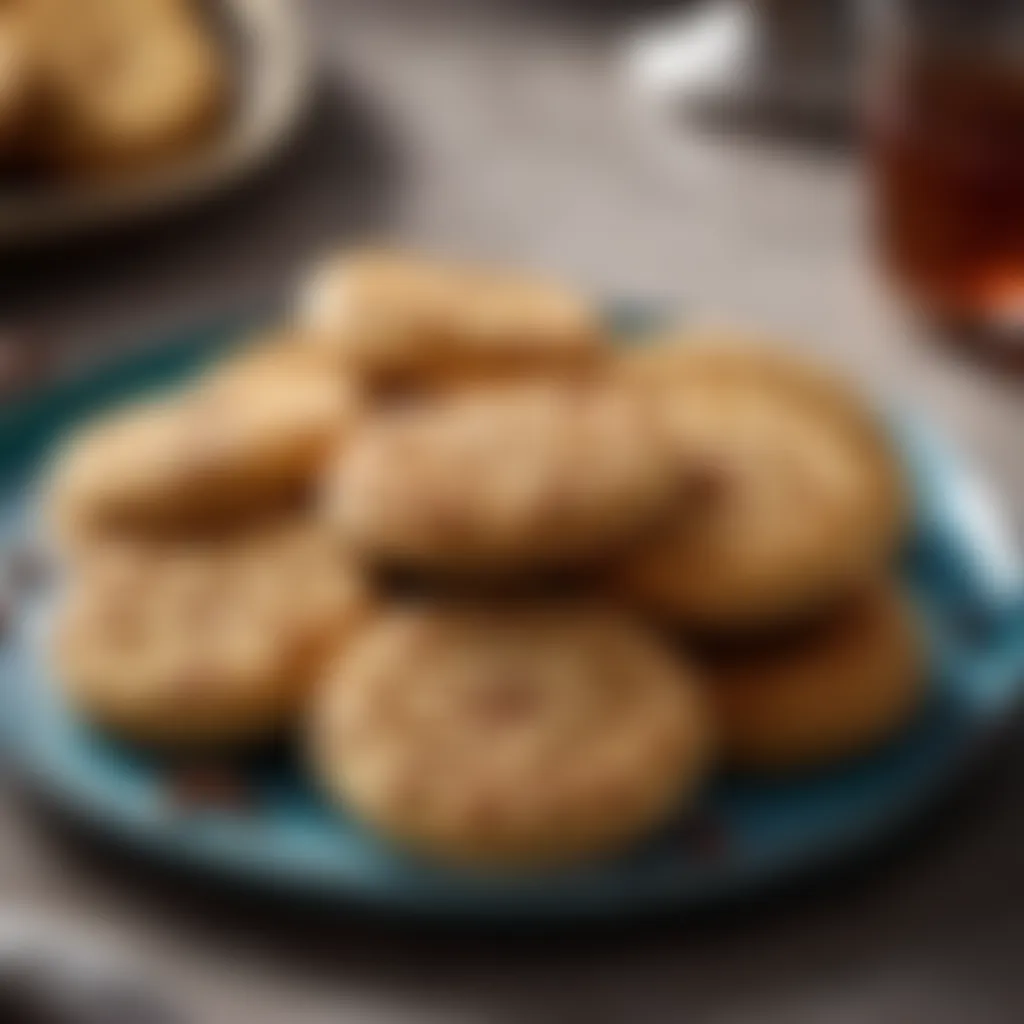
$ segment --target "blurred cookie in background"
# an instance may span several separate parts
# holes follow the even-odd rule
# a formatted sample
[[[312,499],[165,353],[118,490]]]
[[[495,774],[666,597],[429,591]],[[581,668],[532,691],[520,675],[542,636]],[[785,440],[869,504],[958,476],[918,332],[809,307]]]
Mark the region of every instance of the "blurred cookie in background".
[[[585,606],[525,605],[468,609],[434,606],[386,612],[359,635],[328,676],[314,701],[311,740],[312,767],[328,793],[389,836],[433,858],[485,868],[528,869],[569,863],[615,852],[688,807],[698,793],[708,767],[711,744],[701,698],[691,671],[677,662],[643,628],[617,612]]]
[[[32,64],[39,100],[33,117],[21,124],[7,145],[9,159],[27,162],[44,174],[75,177],[119,174],[174,159],[204,141],[225,113],[229,99],[225,58],[204,13],[194,0],[22,0],[16,12],[24,61]]]
[[[742,771],[770,772],[817,768],[869,750],[898,731],[917,708],[926,688],[923,638],[909,604],[898,583],[878,579],[814,620],[784,632],[697,648],[697,660],[707,681],[706,692],[720,742],[723,765]]]
[[[680,504],[678,515],[627,559],[615,581],[621,593],[658,616],[684,626],[726,630],[754,628],[800,616],[871,575],[893,555],[908,518],[907,489],[893,451],[874,415],[839,383],[815,368],[763,346],[682,336],[679,340],[645,346],[624,358],[622,372],[657,411],[676,448],[679,477],[689,479],[688,501]]]
[[[349,368],[375,380],[441,381],[468,376],[494,377],[527,373],[555,374],[593,364],[603,350],[603,333],[597,313],[586,300],[563,285],[521,273],[446,262],[396,252],[370,251],[335,256],[316,266],[301,286],[298,309],[299,324]]]

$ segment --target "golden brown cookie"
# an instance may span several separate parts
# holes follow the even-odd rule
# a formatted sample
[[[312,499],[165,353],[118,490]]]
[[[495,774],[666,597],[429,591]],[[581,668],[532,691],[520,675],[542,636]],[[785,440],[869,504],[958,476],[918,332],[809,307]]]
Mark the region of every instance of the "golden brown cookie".
[[[467,391],[377,417],[356,434],[326,486],[328,517],[351,550],[373,564],[442,574],[507,575],[571,567],[610,556],[673,504],[675,488],[669,451],[648,412],[628,391],[600,386],[569,387],[551,383]]]
[[[749,345],[683,340],[641,350],[627,360],[624,373],[659,410],[677,448],[677,475],[690,481],[675,521],[637,550],[624,566],[617,582],[623,593],[657,614],[685,625],[714,628],[745,628],[799,615],[873,573],[894,551],[907,521],[907,496],[901,470],[881,428],[865,407],[829,376],[782,353]]]
[[[223,365],[191,392],[117,413],[75,438],[59,459],[53,489],[57,520],[67,533],[112,526],[146,529],[197,525],[234,516],[247,516],[287,499],[313,484],[330,452],[336,450],[357,413],[357,397],[336,375],[324,373],[314,362],[282,346]]]
[[[387,835],[434,858],[492,868],[535,868],[597,857],[622,848],[690,805],[705,774],[709,745],[702,705],[691,675],[637,625],[619,613],[587,607],[520,607],[467,609],[427,607],[389,611],[360,634],[328,676],[314,701],[311,738],[313,767],[328,792]]]
[[[276,387],[289,389],[309,378],[324,379],[336,374],[336,367],[327,356],[306,343],[306,339],[297,331],[289,327],[271,329],[246,338],[244,342],[208,368],[202,382],[205,387]],[[342,389],[355,395],[357,389],[353,381],[342,380]]]
[[[59,675],[71,699],[84,715],[132,740],[176,746],[257,741],[287,726],[306,697],[313,675],[322,670],[323,658],[343,644],[368,607],[369,597],[359,577],[342,561],[322,531],[307,523],[287,522],[253,532],[196,541],[98,541],[76,550],[70,588],[56,628],[56,651]]]
[[[917,708],[924,689],[924,653],[916,621],[898,585],[887,580],[873,583],[822,619],[773,641],[764,639],[747,645],[736,640],[732,649],[707,650],[700,660],[707,682],[707,692],[725,763],[746,771],[779,771],[814,767],[867,751],[897,731]]]
[[[482,269],[389,252],[365,252],[333,258],[315,269],[303,287],[299,307],[300,324],[324,347],[335,354],[341,363],[370,378],[429,380],[528,373],[556,373],[593,364],[602,351],[602,334],[596,313],[586,301],[560,285],[510,272]]]
[[[203,140],[216,124],[226,104],[225,58],[192,0],[25,0],[47,97],[47,115],[35,134],[35,144],[51,164],[78,174],[110,174],[177,158]]]

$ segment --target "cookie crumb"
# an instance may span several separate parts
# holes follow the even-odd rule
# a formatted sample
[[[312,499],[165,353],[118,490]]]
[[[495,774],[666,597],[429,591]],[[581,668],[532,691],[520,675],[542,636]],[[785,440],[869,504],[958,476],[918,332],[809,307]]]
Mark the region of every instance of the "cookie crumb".
[[[727,856],[730,844],[728,832],[720,820],[705,812],[697,814],[683,826],[681,836],[684,849],[688,854],[703,862],[714,862],[721,861]]]
[[[244,776],[238,769],[216,765],[190,765],[173,768],[166,779],[166,795],[168,804],[172,810],[181,813],[225,812],[240,813],[251,813],[255,805],[255,794]]]

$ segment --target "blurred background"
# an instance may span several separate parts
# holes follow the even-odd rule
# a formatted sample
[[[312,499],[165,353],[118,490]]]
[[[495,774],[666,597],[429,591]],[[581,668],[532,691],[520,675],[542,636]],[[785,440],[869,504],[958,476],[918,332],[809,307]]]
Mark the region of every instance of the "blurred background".
[[[1019,387],[1024,306],[1024,27],[1012,2],[858,3],[835,0],[685,3],[634,0],[295,0],[284,5],[303,42],[292,95],[268,144],[213,183],[194,182],[173,201],[138,202],[134,210],[34,232],[18,210],[40,209],[67,185],[9,186],[0,211],[0,388],[9,401],[42,379],[147,338],[233,311],[276,304],[308,261],[331,247],[382,237],[431,249],[551,270],[597,294],[663,302],[690,314],[776,333],[845,368],[876,395],[928,410],[997,482],[1020,527],[1024,521],[1024,416]],[[707,921],[594,936],[426,936],[407,926],[318,914],[170,880],[94,849],[3,787],[0,802],[0,901],[48,913],[64,930],[129,946],[156,982],[201,1022],[588,1021],[1017,1021],[1024,1017],[1024,981],[1017,966],[1023,933],[1024,753],[1011,741],[973,793],[878,868]],[[262,80],[267,47],[244,37],[238,103]]]

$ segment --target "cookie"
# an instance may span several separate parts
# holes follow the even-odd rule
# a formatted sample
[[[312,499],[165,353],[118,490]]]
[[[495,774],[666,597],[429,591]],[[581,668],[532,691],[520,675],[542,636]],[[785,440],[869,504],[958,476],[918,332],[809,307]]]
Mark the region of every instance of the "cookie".
[[[227,104],[224,56],[192,0],[28,0],[27,7],[46,92],[46,116],[36,133],[35,144],[50,164],[77,174],[103,175],[166,162],[192,149],[212,132]]]
[[[202,379],[204,387],[246,387],[251,386],[289,388],[308,378],[324,379],[335,373],[335,367],[330,359],[305,342],[304,337],[292,328],[278,328],[250,337],[208,368]],[[357,389],[353,381],[342,380],[342,389],[354,395]]]
[[[629,541],[672,504],[671,453],[646,409],[627,392],[605,387],[532,384],[461,392],[376,418],[357,433],[327,482],[325,503],[329,520],[354,552],[375,565],[430,573],[475,576],[520,574],[575,567],[607,555]]]
[[[311,762],[326,791],[385,834],[435,859],[489,868],[537,868],[601,856],[624,847],[690,805],[705,774],[710,747],[699,692],[690,674],[641,629],[619,613],[588,607],[517,606],[502,608],[420,607],[386,611],[360,634],[327,676],[312,702]]]
[[[203,745],[257,741],[290,724],[325,656],[343,644],[371,602],[359,576],[342,561],[322,531],[298,521],[201,541],[133,541],[103,539],[76,551],[70,587],[56,625],[55,640],[58,673],[73,703],[85,716],[131,740],[168,745]]]
[[[707,695],[725,763],[740,770],[773,772],[822,766],[872,749],[904,725],[918,706],[924,691],[924,654],[915,617],[895,582],[874,582],[821,620],[773,640],[762,639],[749,645],[737,641],[732,649],[705,650],[699,661],[707,681]]]
[[[558,284],[512,273],[433,261],[415,256],[384,252],[367,252],[333,258],[315,269],[302,289],[299,305],[299,324],[345,365],[372,379],[430,380],[572,370],[592,365],[602,353],[600,322],[588,302]]]
[[[166,529],[249,515],[288,500],[310,487],[327,457],[345,435],[357,411],[357,398],[341,381],[289,347],[281,345],[223,365],[193,391],[118,412],[75,439],[58,459],[53,486],[56,519],[64,533],[86,532],[95,528]]]
[[[717,629],[745,628],[801,615],[872,573],[896,548],[908,518],[906,489],[901,470],[882,430],[868,410],[835,381],[818,370],[765,347],[680,340],[641,351],[626,360],[624,373],[658,410],[677,447],[677,475],[688,477],[687,498],[668,527],[643,545],[627,560],[616,580],[621,592],[658,615],[685,625]]]

